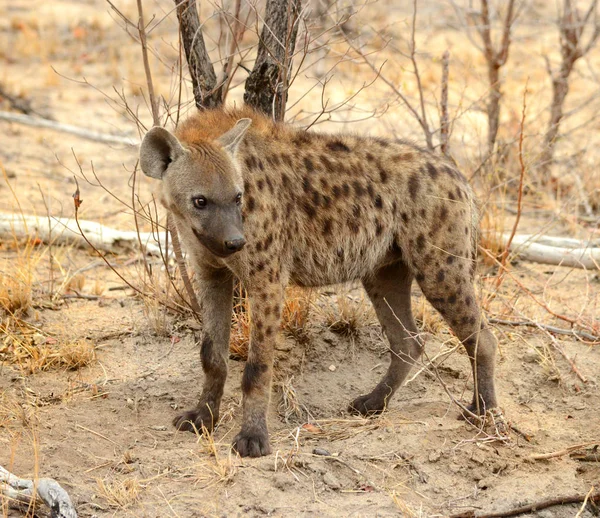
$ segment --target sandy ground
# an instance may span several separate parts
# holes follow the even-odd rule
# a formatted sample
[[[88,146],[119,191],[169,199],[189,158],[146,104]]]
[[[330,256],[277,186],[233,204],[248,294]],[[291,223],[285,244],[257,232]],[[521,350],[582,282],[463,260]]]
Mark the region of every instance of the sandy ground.
[[[574,445],[600,442],[600,349],[568,336],[551,337],[538,329],[493,325],[499,344],[498,387],[505,416],[514,428],[506,442],[457,418],[459,411],[444,389],[461,402],[470,398],[472,382],[466,356],[449,332],[413,292],[419,321],[429,335],[423,370],[400,390],[383,416],[367,420],[350,417],[345,410],[352,398],[371,389],[387,368],[386,344],[360,289],[324,290],[315,295],[304,340],[280,336],[269,422],[274,454],[260,459],[239,459],[228,447],[241,421],[241,362],[231,360],[221,419],[213,438],[174,432],[170,421],[177,412],[194,404],[203,376],[196,342],[200,331],[194,320],[170,314],[158,335],[152,328],[148,305],[96,259],[94,253],[67,248],[55,250],[55,292],[48,294],[48,248],[41,246],[33,252],[34,305],[25,317],[30,326],[20,334],[3,333],[0,351],[0,464],[22,477],[54,477],[70,492],[81,517],[249,516],[447,516],[469,510],[494,512],[562,495],[584,494],[600,483],[600,464],[565,454],[539,461],[531,455],[555,452]],[[131,105],[145,106],[139,90],[144,83],[138,48],[125,35],[100,1],[72,2],[38,3],[36,12],[24,1],[0,7],[1,84],[28,99],[39,112],[93,130],[139,137],[136,127],[99,92],[123,88]],[[76,156],[88,176],[94,168],[105,187],[130,199],[130,177],[137,155],[136,148],[109,146],[61,133],[0,121],[0,160],[10,182],[0,185],[0,211],[28,213],[72,216],[73,173],[80,175]],[[569,329],[569,324],[553,317],[534,298],[559,313],[597,323],[598,276],[581,270],[516,263],[489,307],[488,316],[526,318]],[[16,342],[32,347],[82,341],[94,346],[96,359],[76,372],[59,367],[32,373],[34,361],[13,362]],[[104,190],[80,180],[83,201],[81,216],[120,228],[132,229],[132,213]],[[360,322],[355,336],[345,338],[328,327],[341,295]],[[133,252],[112,259],[127,280],[140,286],[142,267],[127,262],[137,255]],[[3,273],[22,262],[23,252],[9,239],[0,243]],[[548,225],[555,232],[581,233],[583,229],[530,216],[521,223],[524,231]],[[168,44],[174,23],[169,19],[156,30],[155,44],[167,58],[177,54]],[[73,293],[59,283],[92,264],[79,282],[79,293],[96,297],[92,300],[61,297]],[[555,518],[575,516],[580,506],[567,504],[528,515]],[[483,294],[491,293],[496,271],[481,261],[479,285]],[[174,94],[169,75],[156,65],[158,89],[167,97]],[[385,126],[370,121],[357,128],[385,134]],[[151,183],[140,179],[142,200],[150,197]],[[51,65],[63,75],[92,83],[95,89],[54,74]],[[435,19],[438,9],[425,9],[425,22]],[[122,10],[132,16],[135,3],[123,1]],[[2,502],[4,516],[22,516]],[[146,109],[139,109],[143,123],[151,123]],[[576,374],[558,348],[577,365]],[[160,12],[154,3],[147,12]]]

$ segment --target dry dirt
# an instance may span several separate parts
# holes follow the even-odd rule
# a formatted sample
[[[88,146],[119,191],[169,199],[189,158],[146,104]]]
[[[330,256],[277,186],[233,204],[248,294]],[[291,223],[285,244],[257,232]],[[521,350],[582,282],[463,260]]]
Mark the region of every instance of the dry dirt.
[[[533,460],[532,455],[559,451],[579,443],[600,443],[600,348],[565,336],[552,337],[539,329],[493,325],[499,345],[497,377],[502,409],[511,426],[510,441],[502,441],[457,418],[459,409],[446,394],[465,402],[473,388],[467,359],[449,332],[414,291],[414,307],[429,338],[422,371],[400,390],[383,416],[367,420],[350,417],[344,410],[352,398],[371,389],[384,372],[388,361],[385,342],[360,289],[324,290],[314,296],[305,340],[282,336],[278,347],[276,377],[269,417],[273,454],[262,459],[239,459],[228,447],[240,424],[242,362],[231,360],[221,419],[213,439],[174,431],[169,423],[179,410],[193,405],[203,378],[197,344],[199,328],[192,319],[168,315],[161,335],[152,330],[158,316],[149,313],[148,305],[96,259],[92,252],[67,248],[50,250],[43,245],[34,251],[34,305],[24,318],[31,326],[22,342],[36,346],[84,340],[94,346],[97,360],[75,372],[58,367],[33,373],[35,361],[0,363],[0,464],[21,477],[54,477],[69,491],[81,517],[248,516],[446,516],[470,509],[488,513],[563,495],[583,494],[600,485],[600,465],[564,454],[547,460]],[[86,79],[103,92],[115,85],[125,88],[131,102],[143,106],[138,85],[144,85],[138,47],[126,37],[101,2],[38,2],[34,11],[27,1],[0,6],[0,84],[32,100],[35,108],[62,121],[106,132],[137,134],[122,112],[111,109],[98,91],[56,76],[50,65],[66,76]],[[17,198],[24,212],[72,216],[73,175],[63,164],[78,172],[71,148],[89,174],[91,160],[106,187],[129,198],[128,185],[137,150],[102,144],[60,133],[0,121],[0,162],[10,177],[0,188],[0,211],[17,212]],[[559,313],[598,324],[598,277],[590,272],[522,263],[515,263],[489,307],[488,316],[525,318],[569,329],[569,324],[553,316],[532,298]],[[81,216],[121,228],[132,228],[132,214],[104,191],[80,180],[83,201]],[[343,336],[328,327],[343,296],[360,323],[354,336]],[[138,256],[134,252],[111,258],[128,281],[140,286],[142,267],[127,261]],[[0,243],[0,257],[3,273],[19,262],[21,244],[8,239]],[[70,293],[59,281],[90,265],[78,292],[94,299],[63,298]],[[483,295],[491,294],[497,271],[481,261],[479,282]],[[555,518],[576,516],[580,505],[564,505],[528,515]],[[2,335],[0,359],[10,359],[15,336]],[[528,215],[523,222],[522,231],[541,228],[548,222]],[[48,257],[54,253],[55,290],[49,290]],[[165,22],[155,43],[168,53],[163,37],[174,27]],[[168,76],[158,71],[158,88],[170,93]],[[582,233],[563,223],[551,226],[556,233]],[[151,186],[143,179],[140,196],[147,201]],[[4,516],[22,516],[3,503]],[[134,2],[123,2],[124,11],[134,13]],[[557,347],[577,366],[575,373]],[[435,358],[436,375],[427,360]]]

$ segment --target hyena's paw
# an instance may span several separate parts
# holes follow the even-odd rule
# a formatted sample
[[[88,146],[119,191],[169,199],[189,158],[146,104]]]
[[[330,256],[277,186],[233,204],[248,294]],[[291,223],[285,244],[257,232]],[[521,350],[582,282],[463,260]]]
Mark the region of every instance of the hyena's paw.
[[[202,433],[204,427],[210,434],[218,421],[218,412],[212,411],[210,407],[206,404],[187,411],[173,419],[173,424],[178,431],[186,431]]]
[[[349,405],[348,412],[352,414],[359,414],[366,417],[380,414],[386,407],[386,399],[376,394],[372,393],[370,394],[364,395],[357,398]]]
[[[263,429],[259,429],[243,430],[233,439],[233,448],[238,452],[241,457],[258,457],[267,455],[271,453],[271,448],[269,442],[268,434],[266,427]]]

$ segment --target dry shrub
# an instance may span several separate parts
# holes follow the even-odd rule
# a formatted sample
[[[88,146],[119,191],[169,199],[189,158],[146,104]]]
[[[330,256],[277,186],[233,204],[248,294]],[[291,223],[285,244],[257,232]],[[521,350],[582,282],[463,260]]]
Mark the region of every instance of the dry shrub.
[[[25,272],[17,272],[17,277],[9,275],[0,272],[0,309],[9,315],[18,315],[26,313],[31,306],[32,302],[32,294],[31,277]]]
[[[139,501],[141,486],[140,482],[135,478],[125,478],[109,480],[97,479],[98,495],[107,502],[110,507],[117,508],[123,510],[130,507]]]
[[[6,333],[4,340],[0,345],[0,359],[19,366],[20,369],[29,374],[56,368],[64,368],[68,370],[77,370],[93,363],[96,359],[95,347],[92,343],[86,340],[59,342],[53,338],[29,331],[22,327],[17,334],[5,327],[1,329]]]
[[[247,361],[250,339],[250,334],[251,318],[248,304],[247,297],[241,297],[234,307],[232,319],[232,328],[230,340],[230,355],[233,359]]]
[[[285,333],[299,342],[304,343],[308,341],[308,325],[311,308],[314,296],[313,290],[306,290],[296,287],[292,287],[287,289],[282,315],[282,328]]]
[[[303,420],[305,416],[305,413],[300,405],[296,391],[292,383],[293,381],[293,376],[282,381],[274,383],[275,390],[280,393],[280,400],[278,406],[278,414],[284,419],[287,424],[293,418],[296,420]]]
[[[374,323],[375,321],[373,310],[363,294],[358,297],[352,297],[345,288],[340,288],[336,294],[336,305],[329,305],[321,310],[324,315],[325,322],[330,330],[335,333],[352,340],[358,337],[361,329]]]

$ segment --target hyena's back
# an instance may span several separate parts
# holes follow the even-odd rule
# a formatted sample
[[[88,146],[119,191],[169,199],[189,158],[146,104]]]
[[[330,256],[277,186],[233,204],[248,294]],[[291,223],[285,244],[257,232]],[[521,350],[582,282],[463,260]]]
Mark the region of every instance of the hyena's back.
[[[272,261],[273,256],[279,257],[280,268],[288,273],[291,281],[304,286],[317,286],[365,278],[386,262],[398,260],[399,254],[419,278],[427,270],[442,278],[450,267],[471,271],[473,263],[473,240],[475,212],[471,189],[462,175],[442,159],[407,142],[345,135],[330,135],[307,132],[276,124],[248,110],[235,110],[227,114],[215,112],[213,117],[203,114],[190,120],[179,133],[181,139],[187,142],[220,134],[230,128],[237,119],[249,116],[255,120],[239,150],[239,161],[243,169],[245,193],[244,222],[247,244],[245,252],[252,257],[248,266],[248,275]]]

